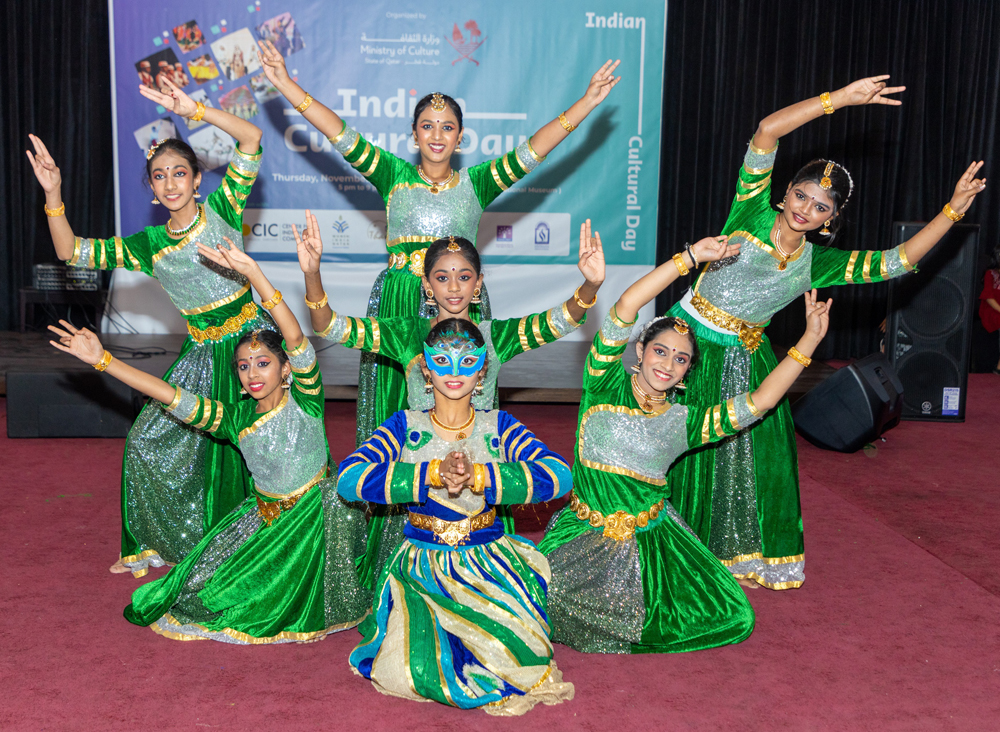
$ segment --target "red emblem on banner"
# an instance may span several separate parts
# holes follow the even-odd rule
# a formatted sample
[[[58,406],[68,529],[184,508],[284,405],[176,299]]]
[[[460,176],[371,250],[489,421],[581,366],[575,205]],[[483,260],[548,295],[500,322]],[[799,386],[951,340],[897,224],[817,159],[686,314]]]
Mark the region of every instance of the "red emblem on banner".
[[[482,34],[477,24],[474,20],[469,20],[464,25],[464,29],[470,33],[467,39],[464,35],[456,22],[453,27],[452,36],[448,41],[452,47],[461,55],[452,61],[452,65],[464,60],[470,61],[478,66],[479,62],[471,56],[487,39]]]

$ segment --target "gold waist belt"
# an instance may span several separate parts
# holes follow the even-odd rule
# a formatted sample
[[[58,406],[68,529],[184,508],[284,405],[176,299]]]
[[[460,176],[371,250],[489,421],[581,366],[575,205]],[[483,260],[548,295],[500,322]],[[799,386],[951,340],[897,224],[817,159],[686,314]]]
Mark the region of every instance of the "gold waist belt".
[[[569,507],[581,521],[585,521],[595,528],[603,528],[603,535],[617,541],[625,541],[634,535],[636,528],[645,528],[651,520],[655,520],[664,506],[664,500],[659,501],[647,510],[634,515],[621,511],[605,516],[579,500],[578,496],[573,491],[570,498]]]
[[[314,483],[300,493],[281,500],[268,502],[262,500],[260,496],[256,496],[257,504],[257,513],[267,526],[271,526],[272,522],[278,518],[283,511],[288,511],[316,484]]]
[[[231,334],[239,332],[243,325],[257,316],[257,306],[253,301],[244,305],[239,314],[229,318],[220,326],[211,326],[202,330],[188,323],[188,330],[193,339],[200,344],[207,340],[217,341]]]
[[[427,251],[426,247],[408,254],[404,253],[389,253],[387,268],[403,269],[409,263],[410,272],[417,277],[422,277],[424,273],[424,262]]]
[[[716,325],[737,335],[739,339],[750,353],[755,352],[761,341],[766,323],[749,323],[714,306],[698,294],[693,294],[691,304],[703,318]]]
[[[475,531],[492,526],[496,516],[496,510],[494,508],[484,513],[458,521],[447,521],[436,517],[409,512],[409,523],[416,528],[433,531],[436,537],[445,543],[453,547],[465,542],[470,534]]]

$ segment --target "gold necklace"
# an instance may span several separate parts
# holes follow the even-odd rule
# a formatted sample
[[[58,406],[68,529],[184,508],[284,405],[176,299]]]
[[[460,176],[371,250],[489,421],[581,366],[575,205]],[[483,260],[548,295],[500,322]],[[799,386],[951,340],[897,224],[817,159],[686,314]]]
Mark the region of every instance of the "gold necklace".
[[[640,407],[642,411],[648,414],[656,410],[653,405],[663,405],[666,401],[666,393],[663,394],[658,397],[650,395],[641,388],[638,382],[638,375],[634,374],[631,378],[631,382],[634,392],[641,397]]]
[[[787,264],[791,256],[801,248],[804,238],[804,234],[799,241],[799,246],[789,254],[786,254],[781,246],[781,214],[779,213],[776,218],[777,220],[777,234],[775,238],[775,247],[781,260],[778,266],[779,270],[783,271],[787,268]]]
[[[463,424],[457,427],[453,427],[446,425],[439,420],[436,415],[435,410],[431,409],[430,418],[434,426],[440,429],[448,432],[457,433],[456,440],[462,440],[467,438],[466,430],[473,425],[476,417],[474,408],[470,406],[470,415],[468,420]]]
[[[436,194],[442,189],[451,183],[455,176],[455,171],[453,168],[449,177],[444,181],[437,183],[432,180],[423,172],[422,168],[419,164],[417,167],[417,171],[422,180],[430,186],[431,193]]]

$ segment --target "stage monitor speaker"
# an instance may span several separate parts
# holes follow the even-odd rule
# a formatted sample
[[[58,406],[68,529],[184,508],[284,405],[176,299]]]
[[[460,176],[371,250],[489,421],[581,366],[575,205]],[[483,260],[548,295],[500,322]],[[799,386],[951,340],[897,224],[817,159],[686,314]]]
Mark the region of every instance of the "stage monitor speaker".
[[[804,437],[818,447],[843,452],[855,452],[899,423],[903,400],[903,387],[890,364],[883,354],[877,352],[838,370],[794,403],[792,409],[795,426]]]
[[[904,388],[903,419],[915,419],[945,421],[964,421],[974,308],[978,307],[978,257],[979,225],[956,224],[918,265],[918,271],[890,281],[885,349]],[[916,234],[925,224],[896,222],[894,226],[896,243],[901,244]]]
[[[91,370],[17,372],[9,370],[6,375],[7,403],[7,433],[10,438],[45,437],[125,437],[145,398],[130,387],[117,380]]]

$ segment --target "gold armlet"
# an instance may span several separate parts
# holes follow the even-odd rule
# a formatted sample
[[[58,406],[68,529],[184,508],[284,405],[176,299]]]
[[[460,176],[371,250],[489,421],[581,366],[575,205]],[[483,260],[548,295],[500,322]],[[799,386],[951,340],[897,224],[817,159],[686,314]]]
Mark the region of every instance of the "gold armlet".
[[[58,208],[54,209],[49,209],[44,203],[43,206],[45,213],[48,217],[59,217],[65,215],[65,204],[63,201]]]
[[[824,92],[819,96],[823,109],[825,115],[833,114],[835,110],[832,102],[830,92]]]
[[[304,99],[300,104],[295,107],[295,110],[300,113],[304,113],[309,107],[313,101],[313,97],[307,92]]]
[[[206,112],[206,106],[203,102],[199,101],[197,105],[195,113],[189,119],[194,122],[198,122],[202,120]]]
[[[812,359],[804,355],[794,347],[793,347],[788,350],[788,355],[802,365],[802,366],[807,368],[811,365]]]
[[[563,128],[569,133],[573,132],[578,126],[570,123],[566,117],[565,113],[561,113],[558,118],[559,121]]]
[[[590,304],[583,302],[579,295],[579,291],[582,286],[578,287],[574,293],[574,300],[576,304],[580,307],[585,310],[592,308],[596,304],[597,298],[596,293],[593,300]]]
[[[956,222],[960,221],[964,217],[964,213],[958,213],[951,207],[950,202],[944,205],[943,212],[951,221]]]
[[[103,356],[100,361],[93,365],[94,368],[99,371],[104,371],[108,368],[111,363],[113,359],[112,355],[109,351],[105,350]]]
[[[309,309],[313,310],[317,310],[321,309],[328,304],[328,298],[327,293],[324,292],[323,297],[318,301],[314,302],[310,301],[306,296],[304,299],[306,304]]]
[[[441,487],[443,484],[440,474],[440,466],[442,461],[439,459],[432,459],[428,465],[426,481],[429,485],[436,487]]]
[[[261,307],[267,310],[270,310],[277,306],[283,299],[282,293],[276,289],[274,295],[270,299],[261,302]]]
[[[683,261],[682,254],[678,253],[673,256],[672,259],[676,266],[681,276],[685,276],[689,274],[690,271],[686,264]]]

